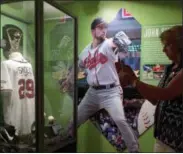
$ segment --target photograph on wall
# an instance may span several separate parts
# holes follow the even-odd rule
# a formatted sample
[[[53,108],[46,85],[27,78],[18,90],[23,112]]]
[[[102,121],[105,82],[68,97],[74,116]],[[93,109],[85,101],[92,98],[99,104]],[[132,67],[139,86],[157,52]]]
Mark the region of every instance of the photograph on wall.
[[[141,25],[126,9],[122,8],[121,9],[117,11],[116,16],[112,21],[108,23],[108,27],[106,36],[107,38],[111,38],[115,36],[118,32],[123,31],[128,36],[131,41],[131,43],[128,47],[128,52],[124,53],[125,52],[120,52],[118,53],[121,64],[124,63],[127,65],[128,65],[133,69],[135,74],[139,77],[140,77],[140,62],[141,44]],[[79,84],[86,84],[86,78],[81,78],[83,79],[79,78]],[[79,72],[79,74],[84,74],[84,72]]]
[[[168,65],[166,64],[147,64],[143,65],[142,79],[143,78],[145,80],[160,80],[163,76],[165,69],[165,67]]]
[[[114,37],[115,34],[120,31],[124,31],[129,37],[132,42],[129,46],[128,48],[128,52],[124,53],[123,52],[119,53],[119,58],[121,62],[121,63],[125,63],[125,64],[130,66],[133,69],[137,76],[140,76],[140,64],[141,42],[141,26],[137,20],[125,9],[121,8],[117,13],[116,17],[109,23],[108,28],[107,37],[109,38]],[[137,138],[141,135],[150,127],[151,127],[154,122],[154,111],[155,107],[148,101],[143,99],[137,98],[133,97],[135,98],[129,98],[131,99],[124,98],[123,102],[124,110],[127,122],[131,127],[135,134]],[[114,121],[105,109],[102,109],[92,116],[91,119],[92,122],[96,127],[105,137],[115,148],[118,152],[122,152],[126,147],[122,134],[121,134],[119,129]]]
[[[6,44],[5,48],[3,48],[3,54],[6,59],[8,59],[8,55],[12,52],[22,52],[23,48],[23,31],[18,27],[14,25],[11,24],[7,24],[3,26],[3,39],[5,40]]]

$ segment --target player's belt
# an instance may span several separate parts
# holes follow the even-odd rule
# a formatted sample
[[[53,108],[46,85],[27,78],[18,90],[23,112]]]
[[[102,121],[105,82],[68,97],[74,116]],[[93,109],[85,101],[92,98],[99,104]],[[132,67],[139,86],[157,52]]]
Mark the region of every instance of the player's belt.
[[[114,84],[105,85],[93,86],[91,87],[97,90],[108,89],[112,88],[116,86],[117,85],[113,83]]]

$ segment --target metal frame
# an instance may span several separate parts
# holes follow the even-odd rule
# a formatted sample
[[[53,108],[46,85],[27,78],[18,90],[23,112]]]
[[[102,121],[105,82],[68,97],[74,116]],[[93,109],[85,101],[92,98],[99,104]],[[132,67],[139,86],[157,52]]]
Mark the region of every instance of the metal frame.
[[[37,152],[44,152],[44,50],[43,43],[44,39],[44,35],[43,30],[44,32],[43,13],[43,0],[35,0],[35,53],[36,51],[35,56],[36,75],[35,73],[36,79],[36,85],[35,83],[36,89],[36,148]]]
[[[74,135],[76,139],[76,145],[77,143],[77,119],[78,103],[78,90],[77,86],[78,88],[77,84],[78,64],[77,66],[78,62],[78,25],[76,17],[74,20],[75,25],[74,23],[74,34],[75,32],[74,37],[74,71],[75,69],[74,74],[74,112],[73,110],[74,114]]]
[[[182,43],[181,48],[182,49],[181,56],[181,66],[183,69],[183,45]],[[183,14],[183,1],[181,1],[182,7],[182,16]],[[183,28],[182,30],[182,34],[181,34],[183,37]],[[183,94],[182,96],[182,103],[183,101]],[[183,22],[182,20],[182,24],[183,26]]]
[[[35,61],[36,71],[35,76],[36,82],[35,87],[36,85],[36,97],[35,101],[36,105],[36,151],[39,152],[44,152],[44,100],[44,95],[43,97],[44,91],[44,73],[43,69],[44,63],[44,49],[43,45],[44,37],[43,32],[44,28],[43,13],[44,15],[43,5],[44,1],[48,3],[54,7],[67,14],[73,18],[74,20],[74,84],[74,102],[73,115],[74,131],[75,143],[77,140],[77,111],[78,93],[76,81],[77,81],[77,58],[78,54],[77,50],[78,48],[78,44],[77,39],[78,41],[78,37],[77,28],[78,30],[77,23],[77,19],[64,8],[63,8],[54,1],[52,0],[33,0],[35,4],[35,58],[36,56]],[[0,5],[3,4],[20,2],[27,1],[31,1],[29,0],[4,0],[0,2]],[[10,17],[27,24],[30,24],[18,18]],[[4,15],[2,12],[0,13]]]
[[[27,1],[31,1],[29,0],[2,0],[0,3],[1,4],[11,3],[18,2]]]
[[[59,3],[55,2],[58,0],[44,0],[44,1],[53,6],[59,10],[67,14],[73,18],[74,20],[78,20],[77,19],[72,13],[69,13],[69,11],[63,7],[57,4]]]

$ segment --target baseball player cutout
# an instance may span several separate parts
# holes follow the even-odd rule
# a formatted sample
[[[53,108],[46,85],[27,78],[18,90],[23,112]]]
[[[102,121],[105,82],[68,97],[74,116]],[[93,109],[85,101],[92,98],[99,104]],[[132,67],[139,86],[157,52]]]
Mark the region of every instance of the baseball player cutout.
[[[118,60],[118,52],[127,52],[128,46],[131,42],[126,34],[122,31],[118,32],[113,38],[107,39],[106,37],[107,27],[107,23],[101,18],[95,18],[91,24],[91,32],[93,39],[92,43],[86,46],[86,47],[79,56],[78,64],[80,68],[85,69],[87,73],[87,81],[90,86],[84,97],[78,107],[78,126],[79,126],[88,120],[90,116],[91,116],[99,110],[103,108],[106,110],[115,122],[118,127],[127,146],[129,152],[139,152],[139,146],[138,141],[131,128],[128,124],[126,120],[123,108],[123,100],[122,95],[123,97],[123,91],[120,85],[119,79],[115,64]],[[72,124],[70,124],[69,129],[69,133],[72,133]],[[68,80],[72,77],[68,77]]]
[[[1,93],[3,101],[3,106],[4,118],[5,124],[11,125],[15,127],[16,131],[15,133],[17,136],[22,135],[26,135],[31,133],[31,126],[32,124],[35,120],[35,88],[34,76],[32,66],[22,55],[18,50],[14,50],[16,51],[11,50],[10,54],[8,59],[1,62]],[[19,45],[19,41],[15,42],[17,47]],[[16,39],[20,39],[17,35]]]

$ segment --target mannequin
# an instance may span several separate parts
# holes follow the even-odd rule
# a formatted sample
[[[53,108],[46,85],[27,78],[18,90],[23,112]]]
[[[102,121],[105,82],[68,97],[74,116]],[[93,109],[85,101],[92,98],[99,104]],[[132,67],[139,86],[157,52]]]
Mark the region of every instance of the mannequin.
[[[27,135],[31,133],[31,126],[32,124],[35,120],[35,89],[34,76],[32,66],[23,56],[20,52],[20,43],[22,36],[22,35],[19,31],[15,31],[12,38],[9,34],[8,37],[10,42],[10,46],[11,46],[9,51],[4,51],[4,56],[5,54],[7,59],[1,62],[1,92],[3,104],[4,122],[7,124],[15,127],[15,135],[14,133],[12,137],[9,133],[8,135],[7,142],[9,142],[13,141],[14,136],[18,136]],[[5,132],[5,135],[10,132],[8,132],[5,127],[6,134]],[[2,132],[0,132],[1,134],[2,136]]]

